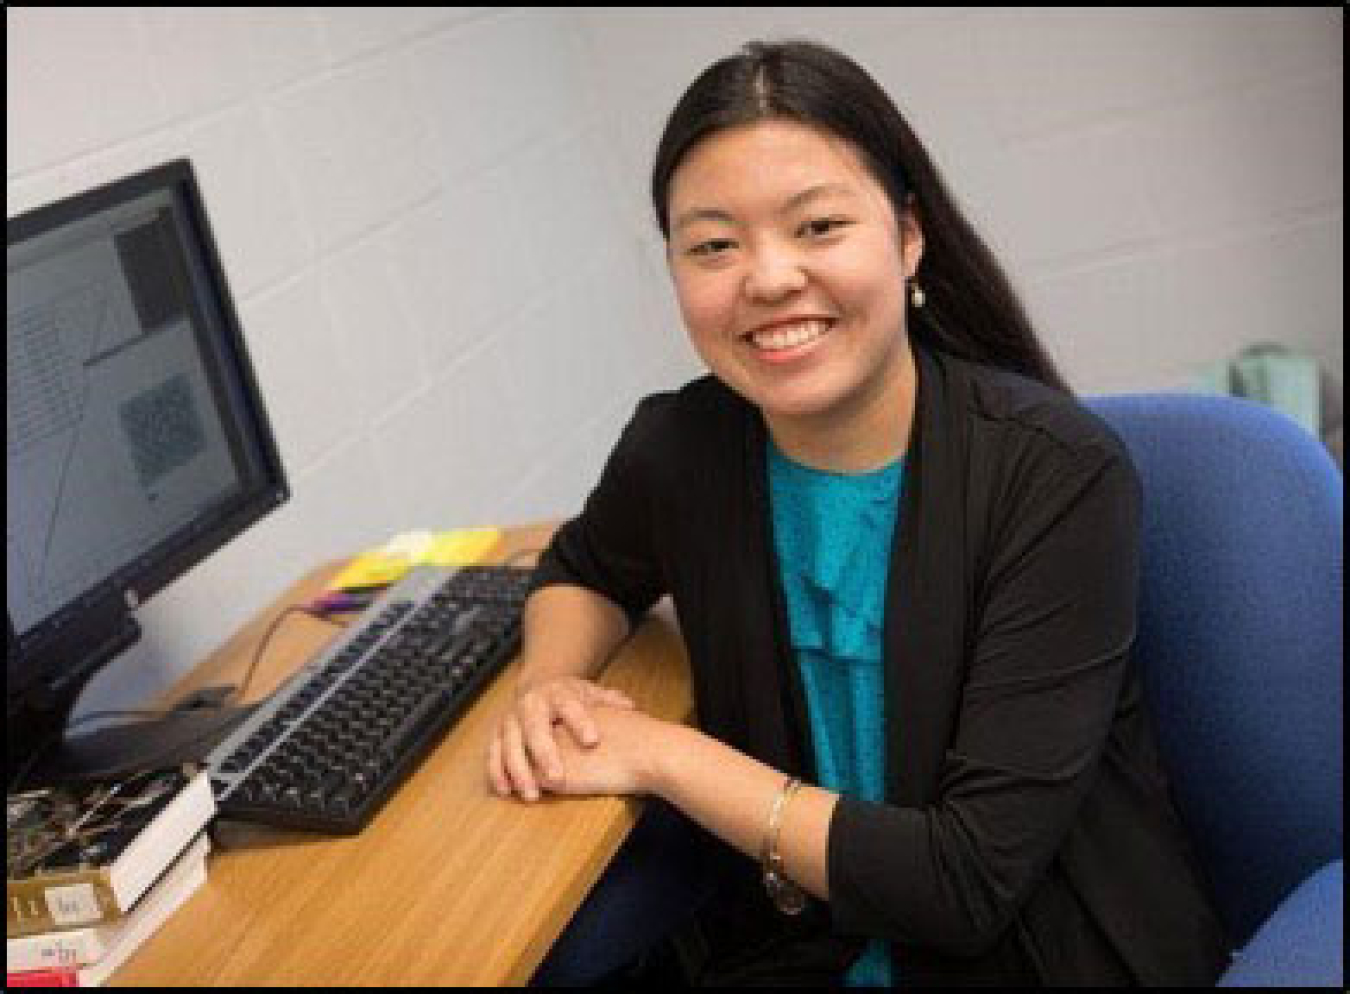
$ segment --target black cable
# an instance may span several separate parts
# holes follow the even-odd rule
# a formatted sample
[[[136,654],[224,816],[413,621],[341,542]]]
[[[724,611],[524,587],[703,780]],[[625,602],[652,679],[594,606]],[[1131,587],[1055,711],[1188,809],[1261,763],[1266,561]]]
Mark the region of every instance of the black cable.
[[[75,728],[95,720],[112,717],[161,717],[182,709],[176,707],[158,709],[113,709],[96,711],[85,714],[55,733],[35,751],[10,781],[7,792],[12,792],[51,746]],[[256,647],[242,682],[228,699],[237,705],[244,698],[267,647],[286,618],[294,614],[304,614],[340,628],[347,627],[323,613],[302,605],[292,605],[287,607],[272,620]],[[540,546],[518,550],[505,559],[504,566],[514,568],[523,557],[540,555],[546,547]]]
[[[33,769],[52,747],[64,739],[67,734],[83,725],[103,718],[132,716],[154,718],[163,716],[173,709],[109,709],[91,712],[84,714],[48,735],[32,752],[7,783],[7,794],[15,793],[22,785],[24,780]]]
[[[23,781],[49,750],[74,730],[93,721],[114,717],[161,718],[181,710],[178,706],[163,708],[135,709],[111,709],[94,711],[82,715],[51,734],[29,756],[7,783],[7,793],[13,793],[22,785]],[[341,628],[345,626],[319,612],[303,606],[293,605],[283,610],[271,623],[256,648],[243,682],[230,697],[237,704],[245,694],[266,647],[285,618],[294,613],[303,613]],[[179,748],[183,743],[178,743],[174,748]]]
[[[255,672],[261,660],[265,649],[285,619],[292,614],[304,614],[340,628],[346,627],[343,623],[336,621],[320,612],[304,606],[293,605],[286,608],[272,621],[256,647],[248,669],[242,682],[231,697],[232,702],[237,703],[243,699]]]

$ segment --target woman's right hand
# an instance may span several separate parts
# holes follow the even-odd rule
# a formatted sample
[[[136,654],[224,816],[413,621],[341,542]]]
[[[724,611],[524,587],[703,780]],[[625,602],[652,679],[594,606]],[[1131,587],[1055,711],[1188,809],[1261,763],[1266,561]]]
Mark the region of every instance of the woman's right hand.
[[[491,787],[499,796],[508,797],[514,794],[527,801],[535,801],[548,786],[562,778],[562,766],[555,737],[555,726],[562,725],[582,747],[593,747],[599,740],[597,727],[590,714],[591,707],[598,704],[632,708],[635,704],[625,693],[580,677],[565,676],[538,679],[518,685],[514,704],[498,722],[489,744],[488,773]]]

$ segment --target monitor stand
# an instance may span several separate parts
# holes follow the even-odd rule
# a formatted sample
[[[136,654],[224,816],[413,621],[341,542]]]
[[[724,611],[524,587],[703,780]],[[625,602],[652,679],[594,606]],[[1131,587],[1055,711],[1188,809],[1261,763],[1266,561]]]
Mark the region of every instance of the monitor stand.
[[[124,724],[66,738],[38,766],[29,779],[35,783],[50,784],[80,780],[113,779],[149,768],[168,767],[203,761],[210,752],[253,711],[256,704],[241,707],[172,711],[153,719]]]

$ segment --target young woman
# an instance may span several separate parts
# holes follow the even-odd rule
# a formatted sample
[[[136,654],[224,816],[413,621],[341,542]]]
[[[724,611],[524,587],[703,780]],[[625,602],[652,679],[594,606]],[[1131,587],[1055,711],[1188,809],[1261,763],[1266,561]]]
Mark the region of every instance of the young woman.
[[[641,402],[580,515],[557,531],[529,600],[518,696],[489,746],[489,780],[500,795],[636,793],[660,796],[717,837],[717,894],[704,906],[705,982],[1211,984],[1227,950],[1166,793],[1130,653],[1135,633],[1139,490],[1121,443],[1070,396],[1035,337],[1000,268],[950,200],[925,152],[882,89],[847,57],[811,43],[755,44],[705,70],[675,107],[657,153],[652,194],[687,332],[713,375]],[[692,664],[699,728],[659,722],[590,680],[654,600],[672,594]]]

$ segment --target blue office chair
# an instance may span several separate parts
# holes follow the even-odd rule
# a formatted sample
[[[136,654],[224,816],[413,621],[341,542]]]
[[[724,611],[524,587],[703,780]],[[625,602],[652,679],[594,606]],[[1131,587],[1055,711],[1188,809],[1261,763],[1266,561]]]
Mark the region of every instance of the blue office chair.
[[[1231,986],[1342,985],[1342,535],[1343,479],[1321,446],[1292,421],[1252,402],[1196,395],[1132,395],[1092,399],[1088,404],[1118,431],[1139,470],[1144,493],[1139,659],[1175,801],[1212,884],[1217,908],[1240,952],[1220,983]],[[670,857],[687,849],[690,829],[667,809],[644,818],[537,974],[538,983],[591,984],[653,944],[696,899],[689,867]]]
[[[1137,652],[1175,802],[1209,876],[1217,909],[1239,951],[1221,986],[1342,985],[1343,615],[1343,478],[1320,444],[1291,420],[1251,402],[1195,395],[1138,395],[1095,398],[1088,404],[1120,434],[1138,469],[1144,493],[1140,626]]]

